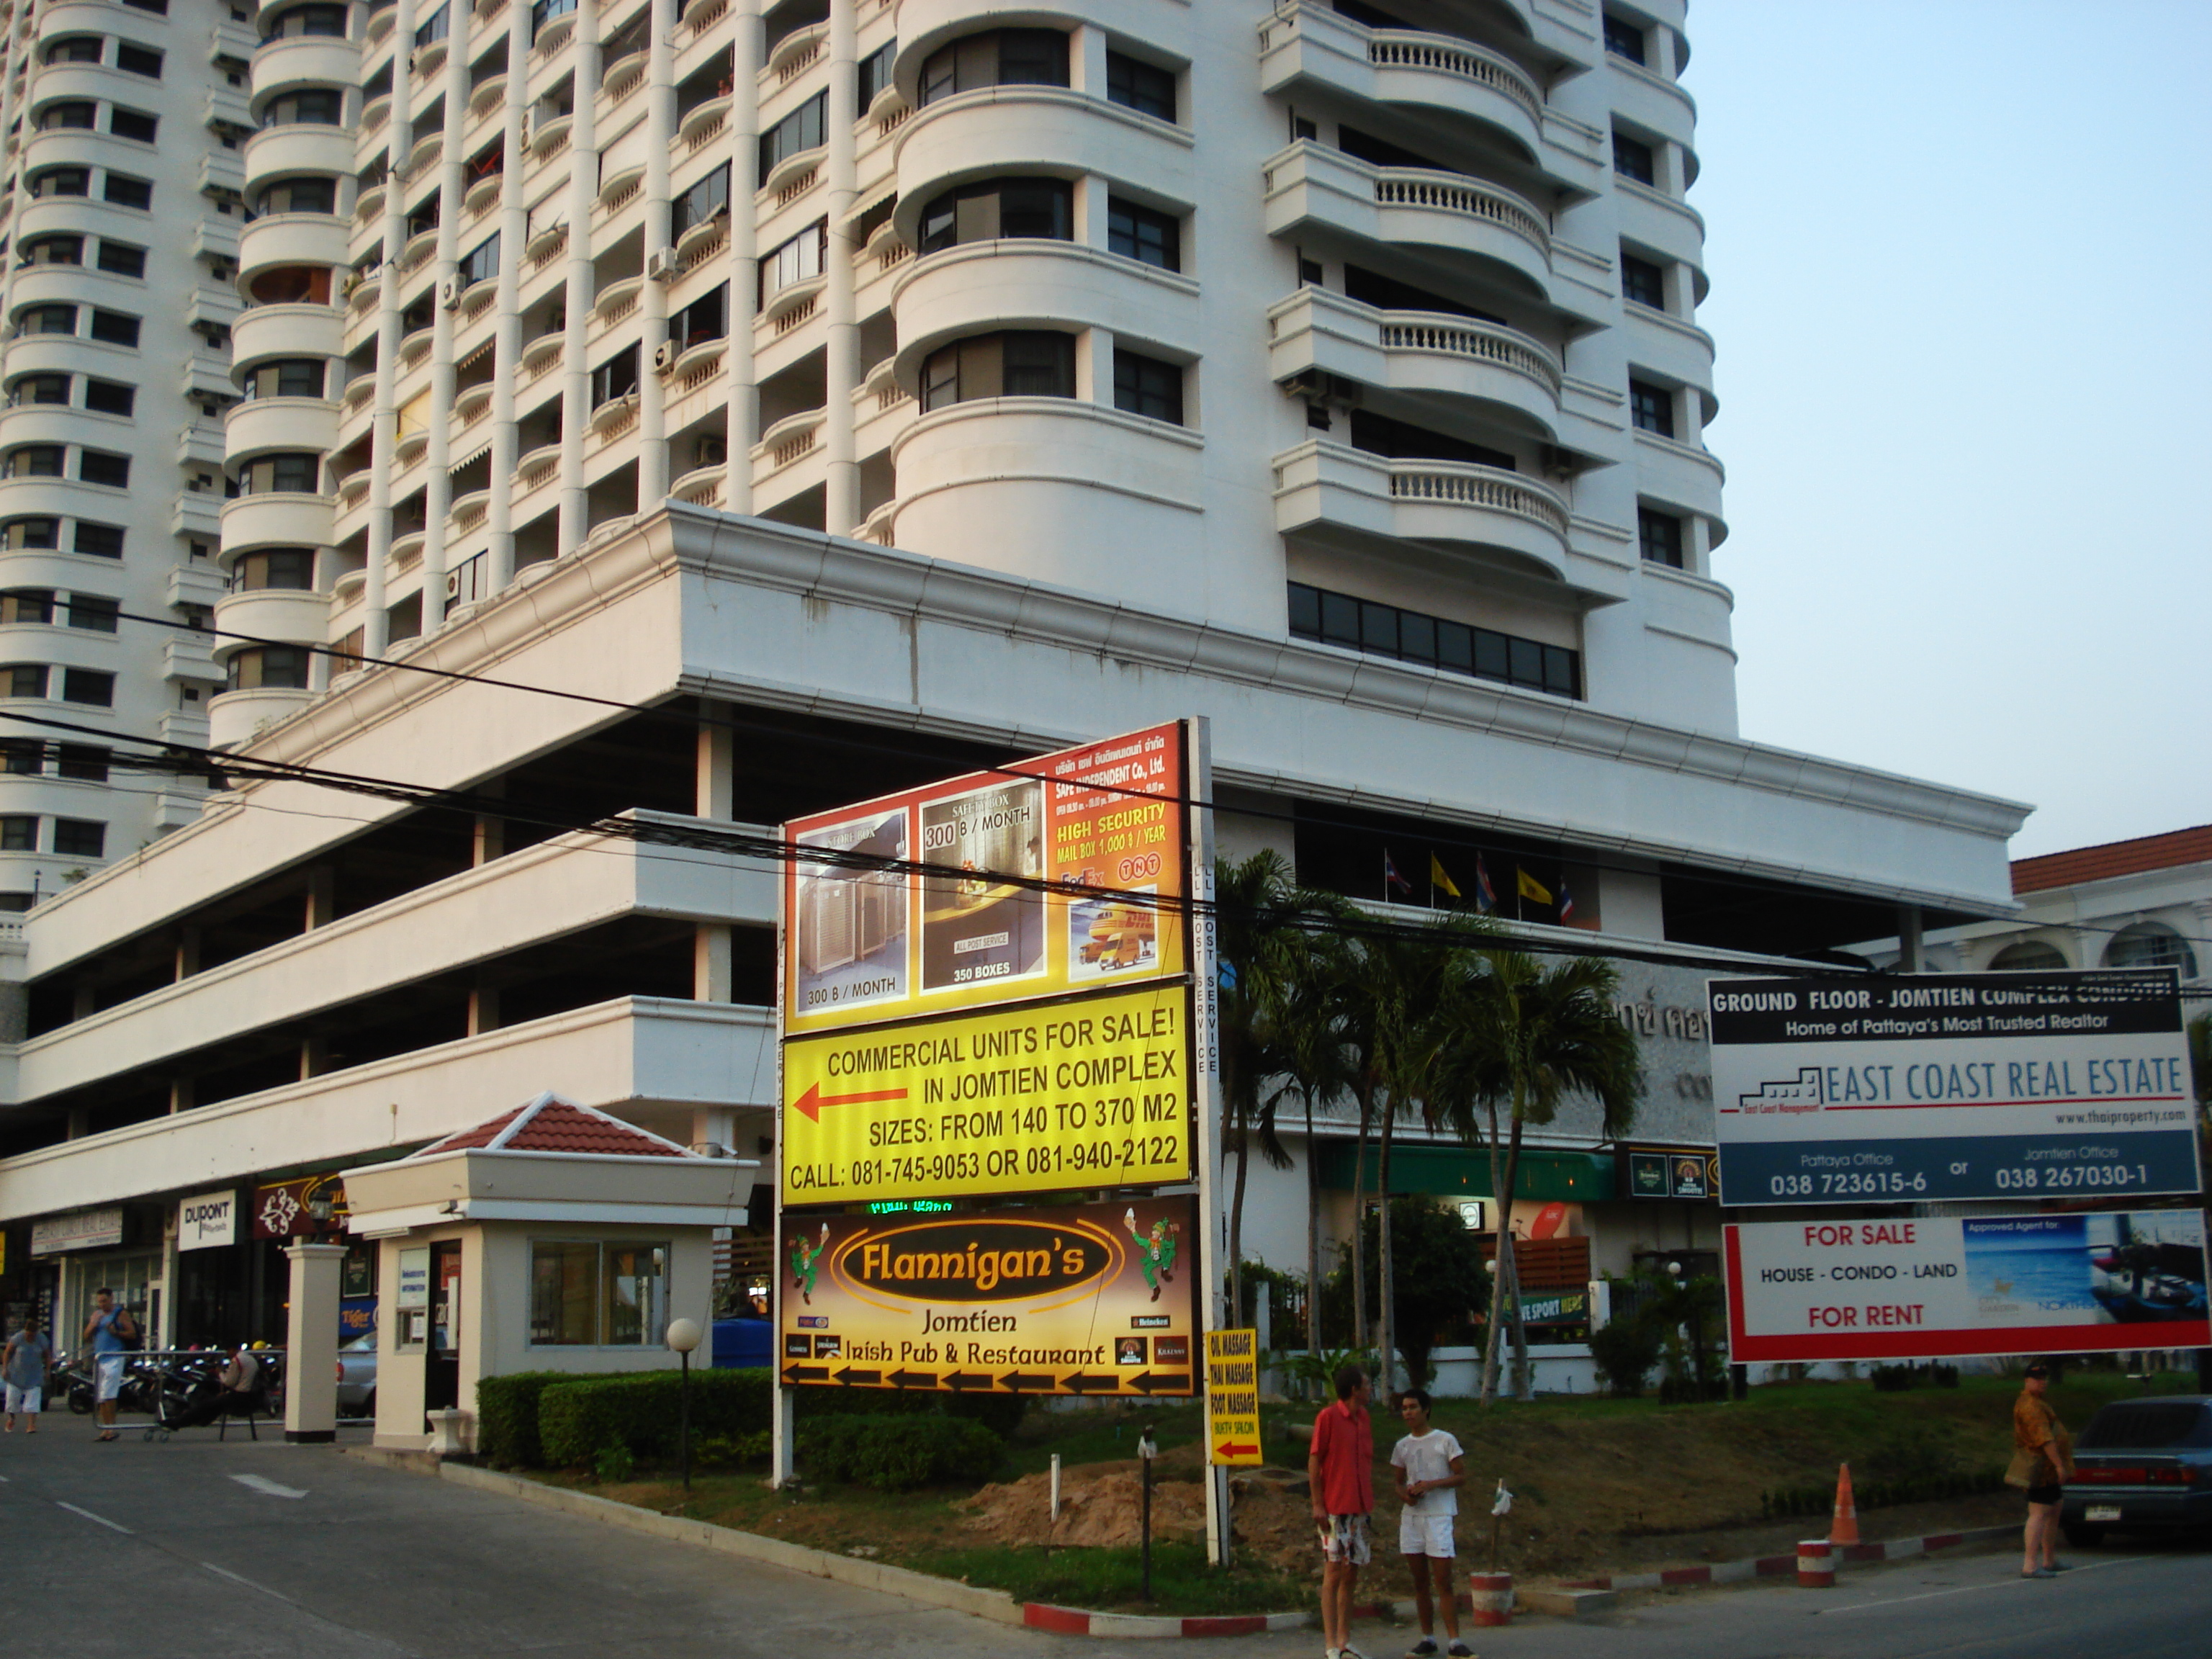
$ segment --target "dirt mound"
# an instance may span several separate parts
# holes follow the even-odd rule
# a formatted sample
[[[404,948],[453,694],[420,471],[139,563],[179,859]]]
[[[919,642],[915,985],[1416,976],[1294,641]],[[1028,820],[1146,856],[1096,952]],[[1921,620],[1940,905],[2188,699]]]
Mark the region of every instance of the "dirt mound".
[[[957,1506],[974,1512],[966,1524],[1005,1544],[1102,1547],[1137,1546],[1140,1540],[1141,1479],[1133,1466],[1096,1465],[1086,1468],[1079,1477],[1063,1474],[1060,1516],[1055,1523],[1049,1517],[1050,1476],[1041,1473],[1012,1483],[988,1486]],[[1205,1537],[1205,1498],[1200,1482],[1155,1480],[1151,1499],[1154,1539],[1196,1541]]]

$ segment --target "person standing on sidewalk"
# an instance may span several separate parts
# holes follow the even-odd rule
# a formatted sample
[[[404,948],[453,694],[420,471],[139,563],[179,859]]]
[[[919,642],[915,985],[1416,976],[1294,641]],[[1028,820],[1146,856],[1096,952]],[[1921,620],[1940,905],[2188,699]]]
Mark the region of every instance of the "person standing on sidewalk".
[[[53,1355],[51,1341],[41,1330],[39,1317],[32,1313],[0,1350],[0,1387],[4,1387],[5,1431],[13,1433],[19,1412],[27,1417],[26,1433],[34,1435],[43,1401],[43,1392]]]
[[[1334,1379],[1338,1400],[1317,1413],[1310,1449],[1308,1472],[1313,1514],[1324,1559],[1321,1603],[1327,1659],[1366,1659],[1349,1643],[1349,1628],[1358,1572],[1370,1561],[1369,1522],[1373,1508],[1372,1482],[1373,1444],[1371,1423],[1366,1407],[1372,1387],[1361,1366],[1348,1364],[1340,1368]]]
[[[1432,1574],[1436,1599],[1441,1601],[1449,1659],[1474,1659],[1470,1649],[1461,1640],[1453,1577],[1457,1491],[1465,1480],[1463,1449],[1454,1436],[1431,1425],[1431,1398],[1426,1390],[1411,1388],[1399,1396],[1399,1413],[1409,1432],[1395,1444],[1390,1457],[1397,1494],[1401,1501],[1400,1548],[1407,1561],[1414,1590],[1420,1638],[1405,1659],[1434,1659],[1439,1650],[1433,1637]]]
[[[2025,1486],[2029,1515],[2025,1527],[2022,1578],[2049,1578],[2063,1570],[2055,1553],[2063,1482],[2074,1472],[2070,1437],[2045,1397],[2049,1377],[2047,1367],[2037,1362],[2024,1372],[2023,1389],[2014,1407],[2014,1455],[2005,1477],[2008,1484]]]
[[[117,1400],[123,1381],[126,1352],[139,1339],[138,1328],[128,1309],[116,1305],[112,1289],[102,1286],[94,1291],[93,1313],[86,1322],[81,1340],[93,1348],[95,1370],[95,1396],[101,1431],[95,1439],[110,1443],[118,1438],[115,1430]]]

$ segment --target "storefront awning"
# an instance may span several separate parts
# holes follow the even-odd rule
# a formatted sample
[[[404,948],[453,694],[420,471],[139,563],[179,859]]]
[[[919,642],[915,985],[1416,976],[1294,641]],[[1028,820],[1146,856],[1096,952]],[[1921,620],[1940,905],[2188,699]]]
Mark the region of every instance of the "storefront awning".
[[[1615,1196],[1614,1157],[1613,1153],[1524,1147],[1515,1183],[1516,1199],[1590,1202],[1609,1200]],[[1487,1151],[1462,1147],[1401,1144],[1392,1148],[1391,1188],[1394,1194],[1426,1193],[1446,1198],[1493,1197]],[[1353,1143],[1329,1142],[1319,1146],[1319,1184],[1327,1190],[1351,1191],[1358,1146]],[[1379,1149],[1370,1143],[1366,1150],[1361,1188],[1370,1194],[1378,1191]]]

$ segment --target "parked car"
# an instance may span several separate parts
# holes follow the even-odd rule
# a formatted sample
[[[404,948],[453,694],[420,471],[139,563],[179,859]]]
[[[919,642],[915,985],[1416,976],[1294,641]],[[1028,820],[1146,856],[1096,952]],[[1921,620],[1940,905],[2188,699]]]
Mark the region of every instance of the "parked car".
[[[376,1334],[373,1330],[340,1344],[337,1365],[337,1407],[341,1418],[374,1418],[375,1410],[378,1354]]]
[[[2064,1536],[2078,1547],[2095,1545],[2110,1530],[2177,1530],[2212,1526],[2212,1395],[2178,1395],[2124,1401],[2106,1405],[2095,1414],[2076,1441],[2075,1474],[2064,1486],[2060,1519]]]

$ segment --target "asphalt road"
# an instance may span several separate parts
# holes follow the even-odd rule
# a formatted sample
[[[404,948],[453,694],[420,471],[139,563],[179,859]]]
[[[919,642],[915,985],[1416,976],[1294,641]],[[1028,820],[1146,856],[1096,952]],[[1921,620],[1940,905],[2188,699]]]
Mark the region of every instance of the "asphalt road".
[[[649,1538],[316,1449],[185,1434],[166,1444],[92,1444],[86,1419],[49,1414],[38,1437],[0,1437],[0,1623],[14,1651],[186,1659],[312,1655],[322,1659],[589,1654],[612,1659],[864,1652],[873,1659],[1318,1659],[1317,1632],[1174,1645],[1045,1636]],[[1639,1598],[1613,1615],[1578,1624],[1533,1619],[1504,1632],[1468,1632],[1484,1659],[1985,1659],[2124,1652],[2131,1659],[2203,1659],[2212,1651],[2212,1578],[2203,1545],[2150,1544],[2074,1555],[2075,1570],[2051,1582],[2020,1581],[2015,1553],[1931,1559],[1849,1574],[1828,1593],[1772,1585]],[[1373,1659],[1397,1659],[1411,1633],[1362,1624],[1353,1639]]]

